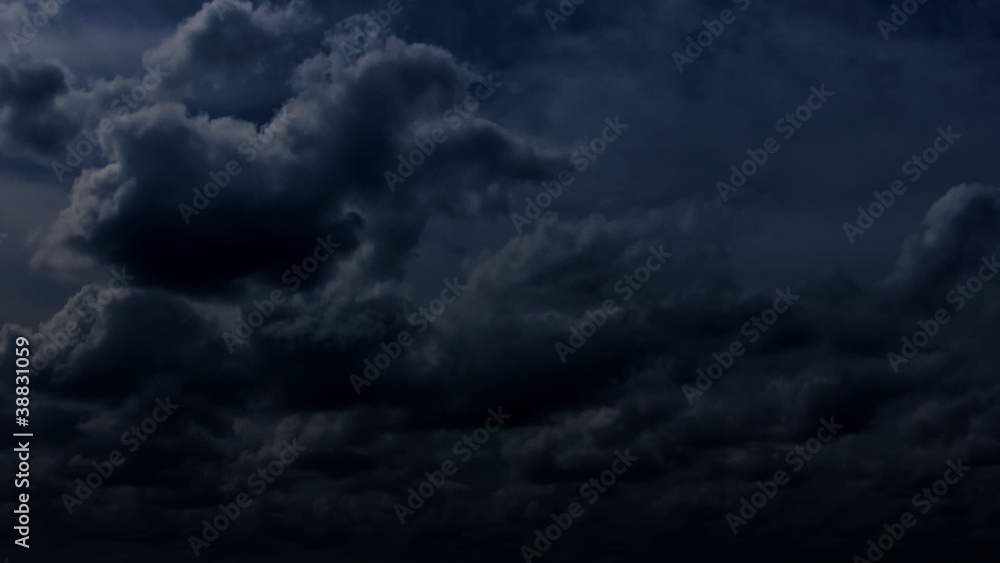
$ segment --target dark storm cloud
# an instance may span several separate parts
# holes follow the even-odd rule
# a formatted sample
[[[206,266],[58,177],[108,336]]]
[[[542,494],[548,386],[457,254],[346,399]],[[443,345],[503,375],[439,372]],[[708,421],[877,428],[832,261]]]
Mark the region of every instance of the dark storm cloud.
[[[688,407],[678,386],[686,380],[671,373],[670,364],[700,363],[732,337],[741,322],[769,304],[768,298],[732,302],[737,310],[722,315],[719,302],[681,303],[670,296],[689,293],[709,277],[681,259],[643,289],[619,319],[606,325],[566,370],[560,368],[551,346],[571,320],[548,324],[538,320],[554,316],[572,319],[612,290],[607,285],[629,270],[650,235],[650,220],[616,224],[595,220],[575,224],[545,225],[536,233],[514,241],[496,256],[483,256],[466,272],[472,288],[454,312],[459,318],[442,317],[423,349],[441,352],[405,359],[379,381],[367,408],[323,417],[317,428],[342,427],[336,439],[348,451],[365,448],[360,458],[319,447],[315,458],[301,467],[319,478],[348,479],[342,494],[360,494],[346,521],[393,525],[391,507],[405,484],[447,452],[453,425],[439,418],[434,425],[445,429],[424,436],[425,405],[449,398],[443,409],[466,421],[495,401],[519,416],[499,437],[503,459],[488,449],[456,484],[474,488],[444,500],[415,519],[416,534],[427,533],[430,521],[477,533],[484,521],[499,518],[514,529],[547,515],[545,507],[522,514],[511,498],[537,498],[533,483],[563,491],[542,505],[557,507],[561,498],[570,501],[579,483],[601,470],[602,454],[627,445],[646,462],[620,487],[647,486],[704,489],[697,510],[720,520],[749,484],[785,462],[772,456],[806,440],[822,417],[837,416],[849,429],[823,453],[795,487],[823,486],[846,468],[857,467],[882,438],[874,429],[877,417],[895,416],[928,399],[920,388],[889,375],[882,350],[854,351],[851,363],[820,368],[814,365],[834,341],[824,334],[871,322],[880,302],[872,296],[856,295],[857,309],[819,315],[819,306],[805,305],[804,313],[780,320],[774,331],[813,332],[816,336],[796,344],[750,352],[736,369],[717,382],[694,407]],[[326,371],[301,372],[307,364],[319,369],[324,363],[314,351],[311,363],[297,360],[309,352],[301,338],[255,336],[256,365],[243,364],[238,380],[262,385],[274,369],[293,367],[280,383],[288,390],[317,377],[338,377],[345,397],[348,384],[333,362]],[[174,373],[173,382],[198,379],[198,402],[228,403],[199,375],[198,364],[216,364],[215,381],[228,370],[217,337],[186,329],[193,339],[182,347],[192,353],[164,360],[135,358],[126,365],[157,365]],[[621,254],[620,259],[591,264],[589,278],[607,282],[562,298],[532,299],[530,287],[574,287],[572,282],[541,284],[546,269],[543,248],[557,253],[549,259],[576,262],[594,253],[593,245],[606,246],[603,256]],[[108,331],[92,351],[71,354],[85,372],[98,373],[89,363],[123,348],[175,352],[179,340],[128,342],[128,336]],[[382,432],[397,433],[408,427],[408,440],[428,440],[441,454],[402,458],[394,439],[378,438]],[[662,318],[694,327],[716,317],[719,329],[691,333],[666,330]],[[394,462],[363,471],[348,469],[366,458],[398,461],[415,473],[399,475]],[[174,454],[203,463],[225,463],[234,478],[241,470],[218,456],[179,451]],[[481,316],[502,300],[519,313],[512,317]],[[870,484],[864,472],[856,478],[867,487],[895,487],[906,474],[882,477],[884,484]],[[152,314],[157,308],[127,300],[151,322],[180,316]],[[280,412],[297,404],[287,395],[260,412]],[[959,240],[981,235],[980,231],[955,229],[939,233]],[[473,489],[514,487],[498,498],[472,493]],[[528,300],[511,301],[510,283],[527,288]],[[286,322],[302,323],[301,317],[325,311],[314,303]],[[888,348],[897,323],[888,321],[879,334]],[[108,309],[109,321],[130,327],[120,308]],[[53,381],[77,377],[68,365],[53,372]],[[503,357],[517,357],[521,375],[513,378]],[[145,479],[166,479],[155,462],[143,474]],[[376,349],[376,339],[350,344],[352,350]],[[639,334],[650,344],[620,348]],[[218,500],[207,491],[199,495],[208,509]],[[666,496],[659,503],[691,503],[689,499]],[[955,415],[925,414],[940,424]],[[461,373],[477,373],[474,387]],[[289,478],[309,490],[301,474]],[[772,369],[779,364],[784,376],[775,380]],[[607,504],[629,502],[631,492]],[[457,515],[473,509],[473,521]],[[696,529],[707,536],[714,533],[710,526]],[[941,391],[937,400],[947,400],[952,392]],[[427,372],[439,374],[436,382],[425,378]],[[925,460],[927,471],[940,460]],[[328,399],[337,402],[335,384]],[[740,461],[728,457],[742,451]],[[297,495],[285,499],[293,507]],[[805,287],[802,299],[813,297]],[[155,381],[157,372],[144,369]]]
[[[351,247],[368,238],[384,249],[372,264],[375,272],[399,275],[398,261],[412,250],[430,213],[489,214],[504,209],[502,195],[482,193],[481,186],[492,183],[509,184],[544,178],[553,160],[501,129],[479,120],[469,124],[427,170],[434,182],[411,181],[394,199],[385,186],[384,172],[398,165],[396,155],[413,150],[413,127],[443,114],[477,77],[447,53],[425,45],[407,45],[390,37],[380,49],[372,50],[350,68],[337,51],[318,55],[300,65],[295,81],[296,95],[276,111],[274,137],[264,152],[248,151],[244,141],[265,130],[237,119],[189,116],[180,104],[158,103],[134,111],[102,144],[110,162],[103,169],[87,169],[74,185],[72,203],[51,231],[39,264],[62,252],[59,245],[107,260],[131,262],[146,282],[188,287],[210,287],[263,271],[280,274],[286,256],[295,255],[316,237],[327,234]],[[194,208],[194,188],[203,189],[215,173],[234,177],[203,213]],[[377,202],[390,209],[406,208],[410,219],[402,221],[367,207]],[[181,32],[162,49],[174,56],[191,37]],[[458,207],[451,203],[468,195],[473,205]],[[217,25],[242,25],[242,19],[224,19]],[[118,201],[113,212],[98,212],[112,200]],[[217,244],[230,249],[227,257],[218,256]],[[225,172],[228,163],[236,161],[235,174]],[[362,204],[361,215],[345,209]],[[183,54],[175,68],[183,68]]]
[[[47,561],[99,552],[104,560],[174,561],[191,555],[189,543],[291,439],[309,448],[201,555],[242,560],[449,560],[515,561],[542,530],[626,449],[638,460],[543,554],[542,561],[728,560],[799,556],[818,561],[849,561],[958,457],[975,468],[891,552],[914,561],[967,558],[987,543],[979,524],[991,520],[997,459],[996,288],[989,280],[963,310],[953,310],[945,297],[999,249],[996,171],[985,132],[996,128],[986,93],[996,89],[996,74],[961,41],[971,34],[996,48],[969,4],[924,6],[888,44],[874,25],[890,8],[875,2],[846,7],[752,2],[746,13],[682,74],[669,55],[727,2],[580,4],[566,23],[551,31],[543,13],[559,2],[521,2],[519,6],[412,3],[353,60],[340,49],[364,19],[318,3],[253,4],[216,1],[185,11],[173,34],[133,58],[170,75],[100,140],[100,151],[78,169],[62,213],[29,239],[35,267],[89,283],[50,307],[57,312],[38,326],[3,322],[0,367],[13,370],[15,336],[28,336],[37,355],[52,341],[59,351],[32,381],[33,427],[46,439],[33,463],[32,499]],[[3,67],[2,107],[30,109],[2,114],[3,149],[14,155],[57,151],[82,128],[94,128],[116,99],[141,84],[142,73],[82,79],[55,63],[22,61]],[[784,146],[734,202],[719,203],[713,184],[823,80],[837,95]],[[965,137],[852,246],[841,225],[900,174],[900,165],[952,121]],[[617,114],[631,128],[521,234],[509,217],[572,163],[569,155]],[[148,416],[156,398],[168,396],[182,406],[70,517],[60,499],[122,443],[121,434]],[[511,418],[401,527],[395,509],[497,407]],[[734,535],[725,517],[782,468],[792,479]],[[897,371],[886,357],[942,306],[952,317]],[[437,126],[449,135],[393,192],[385,178]],[[497,91],[454,130],[442,118],[492,72]],[[353,380],[404,331],[414,341],[357,394]],[[287,298],[230,351],[225,338],[277,291]],[[293,290],[283,274],[313,254],[318,238],[340,244]],[[101,300],[112,267],[125,268],[136,279],[83,323],[78,318]],[[844,426],[814,457],[786,457],[814,437],[825,419]],[[415,322],[449,283],[465,287],[423,330]],[[240,168],[204,207],[193,199],[231,160]],[[768,321],[778,291],[794,294],[794,304]],[[928,22],[946,11],[965,36]],[[579,347],[571,336],[592,321],[598,324]],[[724,365],[720,377],[697,381],[714,361]],[[645,282],[640,268],[663,261]],[[618,308],[595,322],[609,298]],[[725,359],[738,341],[746,352]],[[690,402],[684,387],[701,386]]]
[[[15,58],[0,64],[0,141],[7,151],[19,152],[27,150],[48,153],[55,151],[75,130],[74,124],[58,106],[59,98],[68,91],[66,83],[66,71],[59,65]]]

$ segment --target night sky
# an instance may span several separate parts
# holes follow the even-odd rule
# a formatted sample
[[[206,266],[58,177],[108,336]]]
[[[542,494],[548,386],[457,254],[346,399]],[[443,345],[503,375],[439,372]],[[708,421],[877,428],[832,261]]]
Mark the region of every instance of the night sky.
[[[0,387],[11,411],[9,450],[0,463],[10,480],[1,497],[9,562],[390,562],[900,562],[981,561],[995,557],[1000,469],[1000,165],[995,135],[1000,126],[1000,3],[995,1],[589,0],[230,0],[196,1],[10,0],[0,6]]]

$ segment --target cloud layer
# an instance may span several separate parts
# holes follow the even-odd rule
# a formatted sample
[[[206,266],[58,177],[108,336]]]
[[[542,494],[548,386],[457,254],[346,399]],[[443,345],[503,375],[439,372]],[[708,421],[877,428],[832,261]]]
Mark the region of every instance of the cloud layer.
[[[553,31],[546,14],[557,2],[499,6],[401,4],[390,22],[360,44],[369,13],[393,6],[215,0],[150,10],[141,23],[151,36],[105,73],[60,34],[73,21],[85,35],[104,4],[84,15],[71,4],[21,52],[0,63],[0,149],[7,168],[2,220],[16,226],[17,204],[37,211],[0,246],[15,282],[2,303],[37,285],[39,310],[0,324],[0,367],[11,374],[19,335],[31,341],[32,517],[40,562],[92,554],[106,560],[172,561],[198,553],[223,560],[488,560],[525,559],[524,545],[555,561],[768,559],[794,552],[814,561],[849,561],[909,509],[919,522],[885,556],[933,561],[973,556],[989,544],[1000,391],[994,375],[997,299],[994,285],[1000,202],[989,134],[995,128],[994,11],[972,2],[924,5],[886,42],[875,24],[891,6],[816,7],[754,1],[680,74],[671,60],[727,3],[580,4]],[[836,93],[726,202],[715,184],[728,178],[821,83]],[[843,228],[897,178],[909,187],[853,242]],[[457,471],[401,525],[398,509],[444,461],[458,460]],[[974,468],[924,513],[913,498],[958,460]],[[70,513],[65,499],[116,449],[125,461]],[[962,139],[913,179],[905,166],[950,125]],[[585,513],[543,553],[534,536],[576,501]],[[639,458],[590,504],[583,486],[613,466],[617,450]],[[780,469],[791,478],[749,518],[740,506]],[[520,232],[512,216],[561,179],[565,187]],[[203,529],[244,492],[251,500],[228,529],[209,541]],[[511,417],[478,448],[476,431],[498,407]],[[58,177],[50,172],[85,138],[95,149]],[[168,398],[180,407],[150,432],[141,425]],[[594,144],[614,118],[630,124],[618,141]],[[844,426],[820,450],[811,450],[825,419]],[[22,2],[0,17],[9,26],[36,5]],[[278,461],[287,441],[307,448],[293,462]],[[130,451],[133,426],[149,435]],[[950,319],[926,329],[941,309]]]

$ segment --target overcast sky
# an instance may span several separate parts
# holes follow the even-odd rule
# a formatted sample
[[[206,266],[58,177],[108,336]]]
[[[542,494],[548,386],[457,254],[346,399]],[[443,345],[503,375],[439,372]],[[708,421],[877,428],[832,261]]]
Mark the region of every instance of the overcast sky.
[[[999,293],[1000,170],[995,133],[1000,125],[1000,3],[990,0],[794,2],[790,0],[517,0],[190,1],[12,0],[0,5],[0,360],[5,398],[15,401],[15,360],[30,349],[30,426],[10,430],[31,433],[30,488],[8,487],[1,498],[12,543],[19,494],[30,493],[30,550],[8,543],[9,561],[406,561],[575,562],[806,560],[811,562],[972,560],[994,545],[1000,454]],[[12,451],[2,463],[15,476],[18,460]]]

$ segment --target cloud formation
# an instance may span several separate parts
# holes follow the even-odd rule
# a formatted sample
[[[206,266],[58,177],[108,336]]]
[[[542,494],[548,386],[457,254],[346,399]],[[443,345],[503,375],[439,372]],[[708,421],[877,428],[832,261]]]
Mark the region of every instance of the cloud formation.
[[[996,290],[985,276],[1000,245],[1000,190],[988,135],[997,121],[987,94],[998,83],[987,56],[997,39],[977,21],[998,15],[973,3],[925,4],[886,45],[874,23],[892,8],[878,5],[811,7],[753,2],[682,74],[670,57],[721,8],[701,2],[582,3],[555,31],[547,24],[545,0],[506,7],[411,3],[354,58],[340,49],[381,5],[217,0],[149,11],[149,40],[109,73],[28,54],[0,63],[0,156],[9,167],[0,231],[24,208],[32,227],[12,229],[0,252],[21,287],[49,279],[37,313],[0,324],[0,370],[16,370],[16,337],[30,340],[32,432],[32,517],[42,561],[96,555],[108,560],[177,561],[224,506],[255,489],[253,478],[295,440],[308,448],[280,471],[200,555],[236,560],[358,560],[523,559],[525,544],[553,561],[761,559],[797,554],[818,561],[851,559],[883,530],[957,458],[974,468],[892,548],[894,557],[933,561],[973,556],[987,545],[1000,387],[995,380]],[[730,202],[720,202],[714,184],[824,80],[838,96],[781,148]],[[844,239],[843,218],[892,182],[946,122],[964,134],[854,246]],[[182,406],[70,515],[61,499],[88,477],[165,396]],[[510,219],[565,171],[580,172],[573,158],[617,115],[630,126],[531,224],[515,231]],[[451,458],[463,464],[402,527],[394,507]],[[953,315],[899,370],[888,359],[943,306]],[[584,514],[542,551],[533,535],[582,498]],[[582,491],[610,467],[619,451],[639,458],[590,504]],[[59,182],[49,164],[88,134],[96,149]],[[740,506],[780,469],[790,478],[748,518]],[[162,69],[162,82],[118,114],[112,104],[142,85],[149,70]],[[475,431],[498,404],[511,417],[487,442],[476,442]],[[974,276],[984,280],[967,307],[953,311],[948,293]],[[416,150],[423,162],[391,190],[385,180]],[[820,451],[810,449],[825,420],[844,426]],[[40,50],[61,48],[55,27],[31,43]],[[778,312],[776,296],[792,294],[795,305]],[[66,21],[92,25],[89,15],[66,13]],[[448,137],[423,151],[438,129]]]

